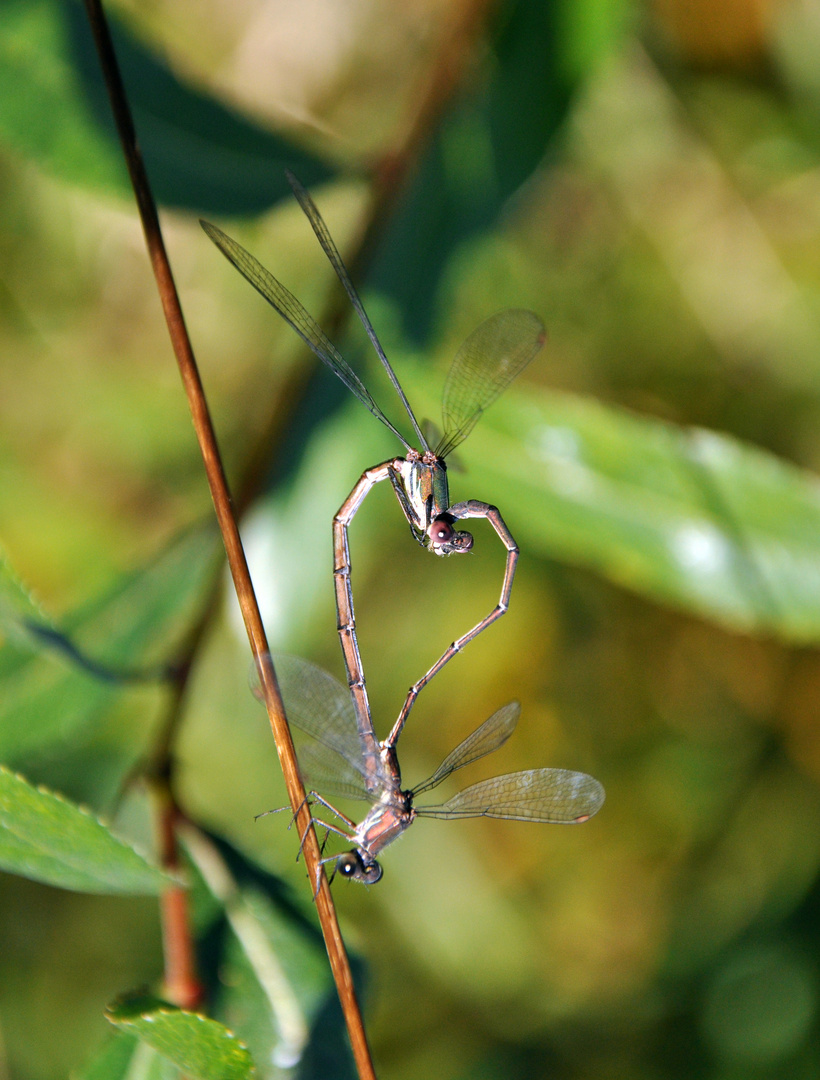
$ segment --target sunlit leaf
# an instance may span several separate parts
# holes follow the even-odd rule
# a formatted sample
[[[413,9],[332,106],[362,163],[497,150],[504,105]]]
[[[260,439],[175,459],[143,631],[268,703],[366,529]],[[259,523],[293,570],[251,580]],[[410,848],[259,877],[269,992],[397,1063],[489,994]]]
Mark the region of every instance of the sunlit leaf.
[[[23,778],[0,766],[0,865],[6,871],[74,891],[139,895],[156,893],[171,880],[129,845],[112,834],[107,826],[89,811],[42,787],[35,788]]]
[[[247,1049],[232,1032],[217,1022],[199,1014],[181,1010],[153,998],[135,997],[121,1000],[111,1005],[106,1014],[108,1019],[120,1029],[131,1033],[168,1058],[187,1074],[198,1080],[245,1080],[255,1075],[254,1065]]]
[[[69,57],[67,37],[60,6],[53,0],[8,0],[0,6],[0,69],[5,86],[26,86],[25,94],[5,93],[0,104],[0,133],[5,144],[38,161],[51,171],[69,180],[126,191],[127,175],[110,138],[99,129],[81,102],[78,81]]]

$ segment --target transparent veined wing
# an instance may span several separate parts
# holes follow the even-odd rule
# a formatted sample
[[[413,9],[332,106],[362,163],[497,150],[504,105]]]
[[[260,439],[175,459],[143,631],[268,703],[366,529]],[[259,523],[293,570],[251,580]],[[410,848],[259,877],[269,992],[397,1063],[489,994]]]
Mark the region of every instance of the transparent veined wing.
[[[475,784],[463,790],[441,805],[416,807],[418,815],[443,818],[487,817],[548,823],[582,823],[599,810],[605,799],[604,789],[598,781],[587,774],[557,769],[535,769],[501,775]]]
[[[349,690],[326,671],[299,657],[275,654],[274,664],[288,718],[293,726],[303,732],[323,749],[308,750],[310,743],[304,743],[304,753],[312,755],[317,770],[323,769],[328,778],[335,774],[345,783],[350,783],[353,774],[360,778],[366,776],[361,743],[357,729],[355,711]],[[249,677],[252,691],[257,698],[262,699],[258,673],[253,663]],[[310,772],[306,761],[300,755],[300,762],[306,773]],[[331,765],[333,755],[343,760]]]
[[[530,362],[542,347],[547,335],[542,322],[534,313],[523,309],[507,309],[490,317],[468,336],[455,356],[445,383],[442,408],[444,434],[434,453],[444,458],[466,438],[483,413]]]
[[[456,770],[465,766],[498,749],[512,734],[520,716],[520,703],[512,702],[498,710],[476,730],[459,744],[444,760],[433,775],[413,789],[414,796],[437,786]]]
[[[301,302],[240,244],[211,223],[201,220],[200,224],[209,237],[225,256],[246,279],[274,308],[295,331],[316,356],[329,367],[362,404],[390,430],[409,451],[411,446],[382,411],[360,379]]]
[[[286,169],[286,177],[325,254],[332,266],[363,326],[367,335],[400,399],[417,435],[425,451],[429,449],[427,442],[401,386],[383,349],[335,243],[323,218],[310,195],[294,175]]]
[[[367,790],[361,772],[353,767],[348,761],[334,750],[312,738],[295,727],[294,736],[298,761],[303,777],[313,789],[324,795],[332,795],[371,802],[373,797]]]

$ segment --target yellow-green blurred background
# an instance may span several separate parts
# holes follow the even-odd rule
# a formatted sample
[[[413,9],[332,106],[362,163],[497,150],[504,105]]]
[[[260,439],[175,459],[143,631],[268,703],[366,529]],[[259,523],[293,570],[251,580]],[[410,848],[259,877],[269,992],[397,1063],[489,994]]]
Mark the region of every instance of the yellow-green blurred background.
[[[381,247],[363,295],[418,412],[435,420],[446,365],[466,333],[501,306],[531,307],[549,327],[548,347],[463,445],[451,495],[497,503],[523,548],[510,613],[453,662],[421,696],[401,744],[405,780],[417,783],[470,729],[511,698],[522,701],[522,720],[511,743],[464,778],[545,765],[591,771],[607,788],[607,803],[591,823],[572,829],[514,823],[421,821],[383,858],[384,879],[375,889],[333,885],[347,940],[367,964],[367,1017],[379,1074],[386,1078],[812,1078],[820,1070],[818,941],[820,838],[819,637],[820,295],[820,4],[816,0],[570,1],[476,8],[459,89],[411,174],[395,248]],[[231,480],[238,483],[274,415],[288,434],[244,526],[273,648],[301,654],[341,675],[331,576],[331,517],[364,468],[399,452],[393,438],[322,372],[297,392],[291,378],[311,365],[289,330],[214,250],[195,220],[205,213],[242,241],[318,315],[332,296],[331,272],[294,200],[264,206],[268,167],[282,192],[281,166],[263,155],[265,132],[293,140],[325,163],[328,180],[311,189],[343,253],[354,249],[368,208],[367,168],[402,143],[434,73],[454,55],[447,35],[471,10],[453,0],[264,2],[159,0],[113,4],[133,38],[198,98],[232,108],[261,133],[252,184],[242,154],[201,132],[158,75],[132,75],[152,152],[179,187],[162,214],[168,248]],[[71,4],[5,2],[0,24],[4,87],[0,126],[0,537],[10,567],[48,612],[94,654],[122,663],[133,631],[136,663],[155,661],[186,636],[208,584],[191,569],[211,541],[190,533],[162,588],[188,573],[188,590],[153,633],[136,575],[168,558],[180,533],[209,519],[209,495],[133,208],[110,146],[78,115],[84,92],[72,44],[82,13]],[[156,902],[76,896],[5,875],[0,884],[0,1077],[45,1080],[81,1063],[104,1035],[103,1005],[162,971]],[[497,599],[504,554],[489,529],[479,525],[470,559],[433,560],[412,542],[390,489],[374,493],[350,530],[360,639],[378,730],[387,731],[411,682]],[[285,800],[269,728],[245,687],[248,652],[226,587],[199,651],[178,737],[176,786],[184,810],[286,880],[309,912],[309,887],[282,818],[253,816]],[[9,764],[145,833],[140,789],[119,797],[130,767],[150,749],[168,697],[160,687],[121,688],[85,714],[86,686],[71,703],[5,679],[0,748]],[[388,390],[352,327],[348,354],[392,411]],[[47,655],[28,674],[57,680],[68,661]],[[715,535],[734,549],[726,574],[715,572]],[[186,204],[182,174],[213,172]],[[688,558],[666,558],[683,537]]]

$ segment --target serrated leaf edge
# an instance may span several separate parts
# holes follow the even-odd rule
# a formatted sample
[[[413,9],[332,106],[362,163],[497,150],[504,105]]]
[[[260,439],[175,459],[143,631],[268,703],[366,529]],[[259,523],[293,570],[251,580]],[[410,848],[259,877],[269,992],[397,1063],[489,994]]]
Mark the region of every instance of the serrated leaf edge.
[[[141,1013],[130,1019],[115,1019],[111,1014],[111,1006],[105,1010],[106,1019],[115,1026],[126,1028],[140,1020],[150,1023],[159,1015],[169,1017],[176,1015],[181,1015],[192,1018],[200,1022],[219,1027],[225,1034],[227,1038],[237,1044],[239,1048],[247,1053],[249,1058],[251,1075],[256,1075],[256,1068],[249,1048],[235,1032],[220,1022],[199,1012],[179,1008],[171,1006],[160,1007]]]
[[[74,802],[66,796],[42,783],[34,784],[23,775],[7,766],[0,764],[0,774],[8,776],[18,781],[27,788],[53,799],[70,810],[79,812],[82,816],[94,822],[106,831],[113,840],[131,851],[145,862],[147,867],[167,879],[169,884],[185,884],[181,877],[171,875],[151,861],[148,856],[136,846],[115,833],[109,823],[84,804]]]

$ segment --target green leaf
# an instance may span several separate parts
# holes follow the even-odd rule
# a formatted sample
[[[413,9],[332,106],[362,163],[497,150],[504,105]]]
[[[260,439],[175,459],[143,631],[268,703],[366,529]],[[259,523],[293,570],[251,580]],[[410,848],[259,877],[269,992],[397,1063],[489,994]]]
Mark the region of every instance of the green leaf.
[[[110,19],[112,36],[146,166],[158,201],[198,213],[243,214],[259,213],[291,193],[283,172],[289,167],[309,186],[329,180],[336,172],[311,154],[286,139],[266,131],[209,96],[181,82],[165,62],[130,34],[126,25]],[[116,144],[108,100],[88,24],[80,5],[63,3],[71,33],[72,59],[82,83],[83,93],[91,110]]]
[[[282,138],[269,133],[207,95],[181,83],[161,57],[153,54],[115,20],[111,28],[139,139],[157,199],[166,204],[213,214],[259,213],[290,192],[284,177],[285,166],[295,170],[308,185],[328,179],[333,173],[324,163]],[[50,172],[70,182],[113,190],[130,198],[130,188],[83,5],[67,0],[6,0],[0,7],[0,78],[5,86],[26,86],[26,94],[4,94],[0,100],[0,139]]]
[[[199,1080],[245,1080],[255,1075],[255,1069],[249,1052],[234,1034],[217,1022],[199,1014],[181,1010],[156,999],[137,996],[120,1000],[112,1004],[107,1011],[107,1018],[120,1029],[134,1034],[154,1049],[168,1058],[187,1074]]]
[[[29,621],[50,622],[41,607],[22,581],[15,573],[5,553],[0,549],[0,627],[4,632],[13,636],[26,637],[25,626]]]
[[[101,132],[81,102],[77,80],[68,53],[67,37],[58,5],[51,0],[6,0],[0,7],[0,73],[5,87],[26,86],[26,93],[3,93],[0,108],[0,136],[5,144],[68,180],[127,191],[127,174],[108,136]]]
[[[0,563],[0,626],[9,638],[0,651],[0,760],[19,765],[29,754],[66,741],[94,722],[132,682],[159,680],[169,657],[173,657],[198,610],[205,590],[209,585],[222,548],[212,522],[177,537],[151,564],[120,580],[102,596],[65,620],[65,630],[58,629],[45,613],[38,609],[5,563]],[[142,670],[145,680],[128,678],[128,673],[138,675]]]
[[[470,478],[458,478],[452,498],[485,498],[497,503],[526,556],[529,551],[590,567],[627,588],[737,630],[777,636],[789,642],[808,643],[820,641],[820,485],[817,478],[765,452],[715,432],[681,428],[577,397],[530,387],[525,394],[513,391],[494,407],[463,451]]]
[[[35,788],[22,777],[0,766],[0,865],[6,871],[73,891],[136,895],[155,894],[173,881],[129,845],[112,834],[108,828],[89,811],[42,787]]]
[[[104,1043],[87,1063],[80,1070],[72,1070],[71,1080],[182,1080],[183,1075],[177,1066],[135,1036],[117,1030]]]

